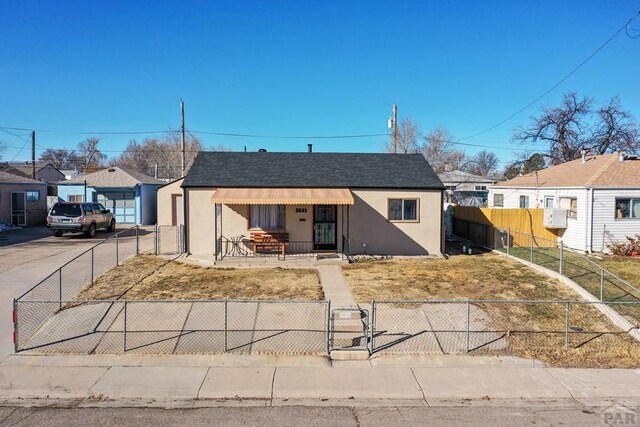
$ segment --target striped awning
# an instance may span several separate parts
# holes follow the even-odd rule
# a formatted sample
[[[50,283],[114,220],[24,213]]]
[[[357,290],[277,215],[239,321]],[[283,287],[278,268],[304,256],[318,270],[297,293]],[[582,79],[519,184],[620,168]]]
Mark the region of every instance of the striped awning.
[[[306,205],[313,204],[348,205],[354,205],[354,200],[352,195],[348,188],[220,188],[216,190],[211,198],[211,203],[251,205],[292,204]]]

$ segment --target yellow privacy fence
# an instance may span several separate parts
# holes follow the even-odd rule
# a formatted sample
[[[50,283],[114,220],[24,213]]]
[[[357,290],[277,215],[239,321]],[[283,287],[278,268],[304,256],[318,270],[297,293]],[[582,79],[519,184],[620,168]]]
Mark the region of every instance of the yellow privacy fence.
[[[526,246],[530,245],[530,239],[527,235],[519,234],[520,233],[532,234],[541,238],[536,244],[538,246],[555,246],[557,242],[557,230],[546,229],[543,224],[544,218],[544,209],[517,209],[483,208],[460,206],[454,206],[454,216],[456,220],[461,220],[479,224],[484,224],[489,226],[487,232],[487,244],[493,245],[494,228],[511,229],[512,246]]]

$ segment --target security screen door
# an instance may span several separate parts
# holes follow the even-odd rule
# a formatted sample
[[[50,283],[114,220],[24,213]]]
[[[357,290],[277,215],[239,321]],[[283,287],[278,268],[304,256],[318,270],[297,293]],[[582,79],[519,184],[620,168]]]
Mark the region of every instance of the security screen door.
[[[337,250],[337,205],[314,205],[314,250]]]

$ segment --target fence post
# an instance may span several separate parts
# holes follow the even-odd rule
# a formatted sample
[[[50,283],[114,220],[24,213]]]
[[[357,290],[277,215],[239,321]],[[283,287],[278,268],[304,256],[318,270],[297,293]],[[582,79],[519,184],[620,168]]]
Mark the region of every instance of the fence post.
[[[14,353],[18,353],[18,323],[17,306],[17,302],[15,298],[12,301],[12,306],[13,328],[13,335]]]
[[[507,228],[507,246],[506,251],[507,255],[510,255],[510,251],[511,239],[510,235],[511,233],[511,229],[509,228]]]
[[[467,301],[467,308],[466,329],[466,351],[469,352],[470,348],[470,317],[471,305],[470,301]]]
[[[119,264],[119,239],[118,234],[115,235],[116,241],[116,266],[120,265]]]
[[[562,239],[560,242],[560,251],[559,270],[559,274],[561,275],[563,274],[563,270],[564,252],[564,247]]]
[[[570,303],[566,301],[565,312],[565,350],[568,350],[569,340],[569,325],[570,307]]]
[[[159,238],[158,229],[158,224],[155,225],[154,236],[154,254],[157,255],[158,255],[158,242]]]
[[[92,247],[91,250],[91,284],[95,283],[94,282],[94,272],[95,274],[94,267],[94,247]]]
[[[325,323],[326,331],[326,354],[328,355],[330,354],[331,328],[330,330],[331,321],[330,323],[331,311],[331,301],[327,299],[327,306],[326,325]]]
[[[62,305],[62,268],[61,268],[57,271],[59,271],[59,309],[61,309]]]
[[[371,311],[369,320],[370,324],[370,329],[369,327],[370,333],[370,338],[369,342],[370,350],[369,348],[370,354],[373,354],[374,348],[374,326],[376,309],[375,308],[375,300],[372,300],[371,305]]]
[[[124,303],[124,337],[123,344],[124,352],[128,351],[127,350],[127,300],[125,300]]]
[[[603,302],[603,300],[604,294],[603,296],[604,288],[604,270],[605,269],[601,268],[600,275],[600,301]]]
[[[226,299],[224,302],[224,348],[225,354],[228,350],[227,336],[228,322],[228,302]]]
[[[135,227],[136,246],[136,255],[139,255],[139,226],[137,223]]]
[[[530,238],[530,262],[533,263],[533,253],[534,241],[534,237],[531,233]]]

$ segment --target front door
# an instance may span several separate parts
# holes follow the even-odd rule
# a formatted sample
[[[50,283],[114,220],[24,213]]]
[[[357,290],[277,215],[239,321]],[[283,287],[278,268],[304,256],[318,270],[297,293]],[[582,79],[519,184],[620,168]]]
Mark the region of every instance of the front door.
[[[314,205],[314,250],[337,250],[337,205]]]
[[[26,200],[24,192],[13,192],[11,200],[12,218],[12,224],[18,226],[26,226]]]

